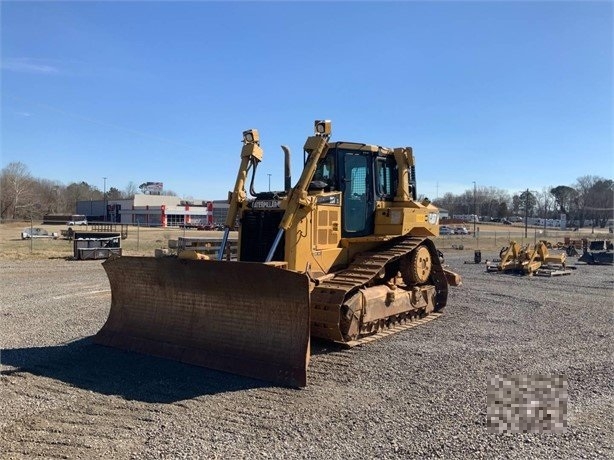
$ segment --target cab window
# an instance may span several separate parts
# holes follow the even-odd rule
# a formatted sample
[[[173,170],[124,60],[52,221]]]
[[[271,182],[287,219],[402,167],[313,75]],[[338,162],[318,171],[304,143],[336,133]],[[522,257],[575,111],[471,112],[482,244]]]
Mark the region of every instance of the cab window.
[[[392,199],[396,192],[396,173],[395,162],[390,158],[380,158],[382,157],[376,159],[375,165],[376,189],[376,193],[380,199]]]
[[[319,162],[313,177],[313,181],[318,181],[326,183],[328,187],[332,190],[336,190],[337,188],[335,172],[335,157],[334,153],[329,153],[323,160]]]

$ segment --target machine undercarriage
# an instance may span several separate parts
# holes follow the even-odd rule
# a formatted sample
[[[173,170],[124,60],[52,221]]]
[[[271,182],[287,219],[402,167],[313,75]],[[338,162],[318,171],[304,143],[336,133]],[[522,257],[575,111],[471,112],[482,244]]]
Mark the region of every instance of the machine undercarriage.
[[[362,253],[350,266],[324,281],[314,288],[311,294],[311,330],[312,336],[352,345],[358,339],[427,315],[432,312],[442,310],[446,304],[448,284],[439,256],[431,240],[414,237],[401,237],[380,250]]]

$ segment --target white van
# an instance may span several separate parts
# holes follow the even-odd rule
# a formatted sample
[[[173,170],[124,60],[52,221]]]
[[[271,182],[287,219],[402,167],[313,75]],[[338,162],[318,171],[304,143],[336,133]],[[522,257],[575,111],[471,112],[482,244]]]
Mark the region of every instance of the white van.
[[[88,225],[87,220],[85,215],[71,215],[71,220],[67,222],[68,227],[69,226],[86,225]]]

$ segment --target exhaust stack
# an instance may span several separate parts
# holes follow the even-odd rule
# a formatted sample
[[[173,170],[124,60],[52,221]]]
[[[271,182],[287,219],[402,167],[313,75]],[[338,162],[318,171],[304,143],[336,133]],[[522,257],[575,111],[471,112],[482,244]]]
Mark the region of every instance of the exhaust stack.
[[[291,188],[291,176],[290,153],[289,146],[283,145],[281,147],[284,153],[284,188],[286,192],[289,192]]]

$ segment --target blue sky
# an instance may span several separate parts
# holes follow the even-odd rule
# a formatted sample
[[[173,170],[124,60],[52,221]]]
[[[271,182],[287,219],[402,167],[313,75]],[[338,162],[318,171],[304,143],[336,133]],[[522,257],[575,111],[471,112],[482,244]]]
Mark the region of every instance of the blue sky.
[[[417,164],[418,191],[431,199],[446,192],[459,193],[476,185],[517,191],[571,183],[584,174],[614,177],[613,133],[613,3],[608,2],[35,2],[1,2],[1,167],[16,160],[25,163],[33,176],[68,183],[84,181],[103,190],[103,176],[107,187],[123,189],[131,182],[159,181],[182,197],[222,199],[233,186],[239,161],[242,130],[259,128],[264,154],[255,188],[267,191],[270,173],[272,190],[283,187],[282,143],[292,147],[294,180],[299,177],[304,139],[313,132],[313,120],[327,118],[333,121],[333,139],[391,146],[413,146]]]

